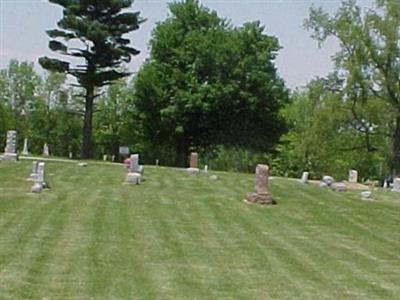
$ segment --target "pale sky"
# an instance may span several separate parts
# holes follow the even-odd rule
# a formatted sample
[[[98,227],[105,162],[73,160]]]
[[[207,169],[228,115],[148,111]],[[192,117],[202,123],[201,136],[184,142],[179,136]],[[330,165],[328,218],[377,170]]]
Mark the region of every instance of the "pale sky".
[[[202,0],[201,3],[212,10],[216,10],[219,16],[229,19],[234,26],[239,26],[246,22],[259,20],[265,27],[265,34],[277,36],[283,49],[279,53],[276,63],[280,75],[285,81],[288,87],[292,88],[305,85],[316,76],[326,76],[332,69],[331,56],[338,50],[337,41],[329,40],[322,49],[318,48],[316,42],[309,37],[310,33],[302,28],[303,21],[308,15],[309,7],[313,4],[321,6],[327,11],[331,13],[335,12],[341,2],[340,0]],[[0,0],[0,68],[6,67],[10,59],[26,60],[35,62],[38,72],[42,71],[36,60],[41,56],[55,56],[47,47],[49,39],[44,30],[56,28],[56,24],[63,14],[61,6],[54,5],[45,0]],[[152,30],[157,22],[163,21],[168,16],[167,0],[135,0],[131,10],[140,11],[142,17],[147,19],[140,29],[129,35],[131,39],[131,45],[140,50],[141,54],[133,58],[129,66],[130,70],[137,71],[149,52],[148,43]],[[364,8],[372,7],[373,0],[358,0],[357,3]]]

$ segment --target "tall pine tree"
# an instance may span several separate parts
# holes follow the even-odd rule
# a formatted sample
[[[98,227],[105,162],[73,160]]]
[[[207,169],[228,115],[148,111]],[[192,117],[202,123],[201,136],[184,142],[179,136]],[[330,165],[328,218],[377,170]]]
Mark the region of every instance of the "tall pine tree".
[[[129,46],[130,40],[124,37],[125,34],[138,29],[140,24],[145,20],[140,18],[139,12],[127,12],[123,10],[131,7],[133,0],[48,0],[50,2],[64,7],[62,19],[57,24],[59,29],[46,31],[50,38],[49,47],[52,51],[74,58],[82,59],[80,63],[73,65],[69,62],[53,58],[43,57],[39,59],[40,65],[47,70],[66,73],[75,77],[80,85],[85,91],[85,105],[82,148],[81,157],[89,159],[92,155],[92,124],[94,100],[97,96],[94,90],[131,74],[122,70],[123,64],[130,62],[132,56],[139,54],[139,51]],[[67,46],[67,41],[72,46]],[[82,47],[76,47],[79,43]]]

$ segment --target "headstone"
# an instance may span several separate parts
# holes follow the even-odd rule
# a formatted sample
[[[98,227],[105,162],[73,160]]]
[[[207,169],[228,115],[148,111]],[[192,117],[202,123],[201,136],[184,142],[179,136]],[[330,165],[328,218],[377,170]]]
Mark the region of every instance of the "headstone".
[[[13,130],[9,130],[8,132],[7,130],[6,146],[4,152],[3,160],[16,161],[17,159],[16,149],[17,137],[17,132]]]
[[[28,140],[26,137],[24,140],[24,145],[23,150],[21,154],[24,155],[29,155],[28,148]]]
[[[38,175],[38,161],[33,161],[32,163],[32,167],[30,175],[28,179],[30,181],[35,181],[37,179]]]
[[[358,179],[358,172],[355,170],[350,170],[349,173],[349,177],[348,181],[351,183],[357,183]]]
[[[339,192],[345,192],[347,189],[346,184],[341,182],[335,182],[337,183],[332,183],[331,187],[332,189],[333,190]]]
[[[208,171],[208,165],[205,165],[204,168],[204,172],[207,173]]]
[[[193,151],[190,155],[190,168],[197,168],[198,166],[198,153],[194,152]]]
[[[143,166],[139,165],[139,154],[133,154],[130,157],[129,173],[126,175],[125,182],[132,184],[140,184],[144,173],[144,169]]]
[[[87,167],[88,165],[88,163],[85,163],[84,162],[76,164],[80,167]]]
[[[44,162],[40,162],[38,163],[37,172],[37,181],[40,182],[44,183],[45,181],[45,164]]]
[[[157,158],[156,160],[156,166],[160,165],[159,164],[159,160]]]
[[[73,154],[70,150],[69,154],[69,158],[72,159],[73,158]]]
[[[43,156],[49,156],[49,149],[47,143],[45,143],[43,147]]]
[[[139,154],[132,154],[130,157],[130,163],[129,172],[136,173],[138,173],[139,169]]]
[[[125,146],[121,146],[120,148],[119,146],[119,154],[123,156],[128,156],[130,153],[129,147]]]
[[[194,175],[198,174],[200,170],[199,170],[197,166],[198,164],[198,154],[194,152],[193,151],[190,155],[189,163],[190,167],[186,169],[189,174]]]
[[[362,191],[360,195],[362,200],[372,200],[372,192],[370,191]]]
[[[331,186],[334,182],[334,181],[333,177],[329,176],[323,176],[322,181],[323,182],[328,186]]]
[[[111,155],[113,156],[111,158],[113,163],[115,160],[115,155]]]
[[[388,188],[388,184],[386,179],[385,178],[383,185],[384,190],[385,189]]]
[[[267,165],[259,164],[256,168],[256,172],[254,192],[247,195],[245,199],[243,199],[247,202],[253,203],[268,204],[276,204],[275,202],[269,194],[268,192],[269,172],[269,168]]]
[[[393,181],[393,187],[392,191],[396,192],[400,192],[400,178],[398,177],[399,178],[394,178]]]
[[[103,161],[107,161],[107,155],[105,153],[103,156]]]
[[[128,173],[126,176],[125,181],[126,183],[133,184],[137,185],[141,183],[141,175],[138,173]]]
[[[39,193],[47,186],[45,182],[45,163],[43,162],[39,162],[37,168],[37,175],[33,185],[31,189],[31,191],[35,193]]]
[[[328,186],[325,182],[321,181],[319,185],[319,186],[323,188],[327,188]]]
[[[301,182],[304,183],[308,183],[309,172],[303,172],[301,179]]]

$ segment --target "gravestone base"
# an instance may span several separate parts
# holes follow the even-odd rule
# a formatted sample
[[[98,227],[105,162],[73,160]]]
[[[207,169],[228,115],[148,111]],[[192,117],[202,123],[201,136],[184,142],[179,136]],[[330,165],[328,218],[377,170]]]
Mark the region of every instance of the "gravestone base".
[[[264,205],[272,205],[276,204],[276,203],[269,194],[264,194],[250,193],[245,197],[244,201],[248,203],[256,203]]]
[[[186,171],[191,175],[196,175],[200,172],[199,168],[197,168],[189,167],[191,168],[187,168]]]
[[[15,153],[4,153],[3,158],[4,161],[17,161],[18,157],[19,156]]]
[[[127,173],[126,177],[125,178],[125,182],[129,184],[132,184],[137,185],[141,183],[142,178],[140,173],[134,173],[130,172],[132,173]]]
[[[31,190],[32,193],[41,193],[43,189],[43,183],[39,182],[35,182],[32,187]]]

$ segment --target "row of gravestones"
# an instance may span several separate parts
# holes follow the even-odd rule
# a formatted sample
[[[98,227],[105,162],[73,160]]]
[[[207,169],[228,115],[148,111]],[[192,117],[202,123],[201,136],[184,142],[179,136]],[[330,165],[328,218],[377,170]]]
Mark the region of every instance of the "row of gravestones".
[[[346,184],[345,184],[341,182],[335,182],[333,178],[330,176],[323,176],[322,181],[321,179],[320,186],[323,187],[331,187],[333,190],[338,191],[344,191],[347,189]],[[355,170],[350,170],[349,173],[348,182],[351,183],[357,183],[358,181],[358,172]],[[400,178],[394,178],[392,191],[396,192],[400,192]],[[302,183],[308,183],[309,172],[303,172],[301,179],[300,179]],[[361,195],[362,198],[369,198],[373,195],[372,194],[368,192],[362,192]]]
[[[274,202],[267,192],[268,178],[268,166],[259,164],[256,169],[256,181],[255,192],[245,198],[249,202],[256,202],[270,204]],[[144,167],[139,164],[139,154],[131,154],[130,159],[129,172],[127,173],[125,181],[132,184],[140,184],[143,178],[144,171]],[[5,160],[17,160],[16,147],[16,142],[17,132],[13,130],[7,131],[7,139],[4,157]],[[41,191],[46,185],[44,178],[44,163],[34,162],[32,169],[32,174],[40,174],[37,180],[34,179],[34,186],[32,187],[32,191]],[[199,173],[198,162],[198,153],[191,153],[190,158],[190,165],[187,171],[191,174],[195,174]],[[329,176],[324,176],[322,180],[322,184],[334,187],[332,188],[340,191],[346,188],[345,184],[337,183],[335,185],[333,178]],[[357,183],[358,179],[358,172],[355,170],[349,170],[349,182],[353,183]],[[393,191],[400,191],[400,178],[394,178]],[[309,173],[305,171],[302,175],[301,181],[305,183],[308,182]],[[49,155],[47,144],[45,144],[43,154],[45,155]],[[28,153],[27,146],[27,141],[25,138],[24,148],[24,152]],[[265,185],[265,191],[261,187]],[[205,166],[205,171],[207,171],[207,166]],[[37,173],[33,171],[38,169]]]
[[[4,152],[3,159],[6,160],[17,160],[18,156],[17,151],[17,132],[14,130],[9,130],[8,132],[7,130],[6,142],[6,146]],[[21,153],[23,155],[29,155],[28,148],[28,141],[25,137],[24,141],[24,145],[23,150]],[[43,156],[49,156],[49,149],[47,143],[45,143],[43,149]]]
[[[132,154],[129,159],[128,172],[125,177],[125,182],[129,184],[133,184],[137,185],[140,184],[143,179],[144,171],[144,166],[139,164],[139,154]],[[189,162],[190,166],[186,169],[188,173],[194,175],[199,173],[199,168],[197,167],[198,163],[198,154],[194,152],[190,154],[190,158]],[[205,166],[205,170],[207,173],[208,168],[209,167]],[[156,165],[158,165],[158,161],[157,160]]]

